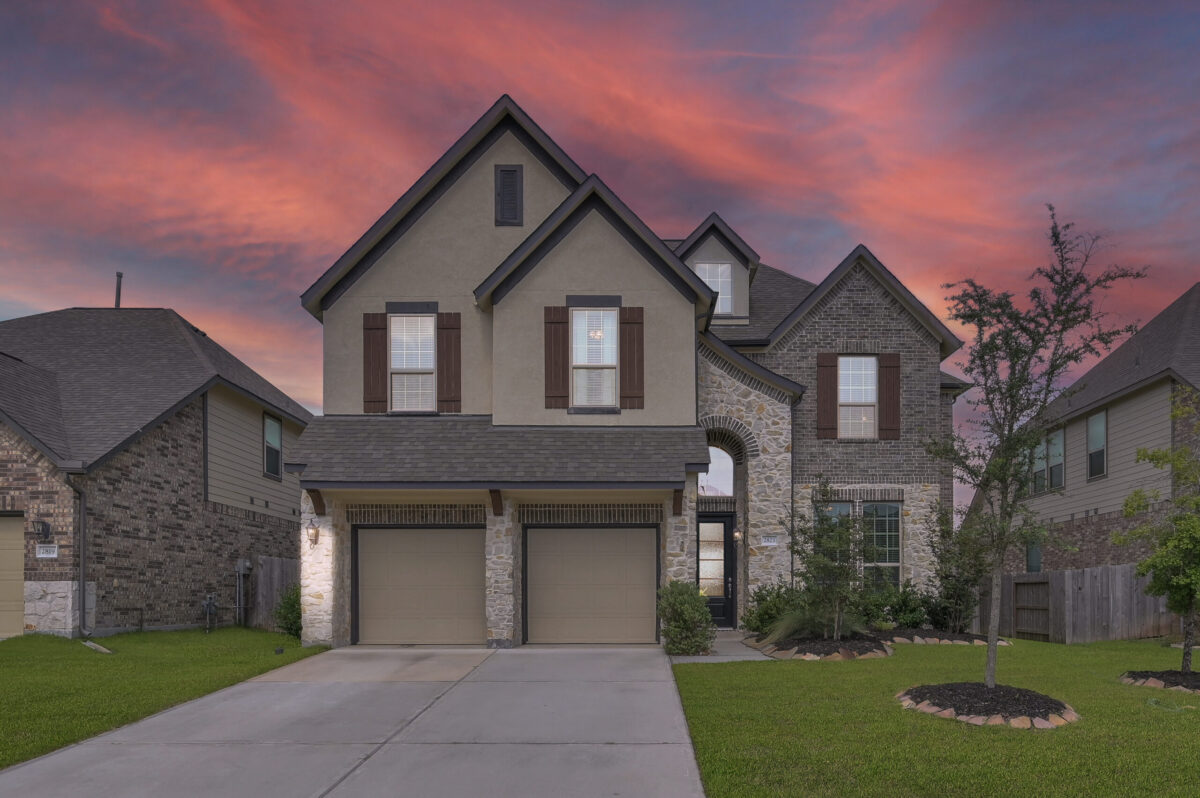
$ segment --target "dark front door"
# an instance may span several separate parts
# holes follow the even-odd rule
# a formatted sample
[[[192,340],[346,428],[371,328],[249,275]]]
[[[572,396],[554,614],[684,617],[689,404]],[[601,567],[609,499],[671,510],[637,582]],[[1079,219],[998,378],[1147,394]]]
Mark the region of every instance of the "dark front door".
[[[724,628],[735,628],[737,616],[736,609],[736,547],[733,535],[736,518],[731,514],[701,514],[698,518],[698,579],[701,590],[707,599],[709,608],[717,625]]]

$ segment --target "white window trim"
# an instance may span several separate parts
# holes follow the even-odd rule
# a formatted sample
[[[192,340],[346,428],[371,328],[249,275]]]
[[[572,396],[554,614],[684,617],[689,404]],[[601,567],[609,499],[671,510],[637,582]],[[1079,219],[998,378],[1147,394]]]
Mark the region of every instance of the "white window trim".
[[[837,414],[838,438],[849,440],[877,440],[879,432],[879,361],[878,355],[854,354],[839,354],[838,358],[837,379],[836,389],[838,393]],[[872,359],[875,363],[875,401],[871,403],[863,402],[841,402],[841,386],[842,360],[846,358]],[[865,435],[850,435],[843,431],[842,420],[842,408],[853,408],[855,407],[869,407],[874,409],[871,434]]]
[[[590,409],[610,409],[619,407],[620,397],[620,308],[610,307],[573,307],[569,309],[568,340],[570,355],[570,372],[569,377],[570,407]],[[575,363],[574,338],[574,329],[576,313],[599,312],[612,312],[614,319],[614,328],[616,332],[616,342],[614,347],[615,357],[612,364],[579,364]],[[612,404],[581,404],[576,400],[575,385],[576,370],[596,371],[601,370],[612,370],[614,390]]]
[[[712,289],[718,291],[717,306],[719,306],[722,299],[728,299],[729,310],[725,312],[714,310],[714,316],[730,316],[734,314],[734,304],[735,300],[733,286],[733,265],[731,262],[713,261],[705,261],[695,263],[695,270],[698,275],[702,267],[718,267],[723,266],[728,268],[729,272],[729,288],[728,292],[722,293],[711,285],[706,278],[701,277],[702,281]],[[720,278],[715,278],[719,281]]]
[[[860,577],[865,578],[866,568],[874,567],[887,568],[894,568],[897,573],[897,584],[903,584],[900,578],[905,559],[904,539],[905,541],[903,501],[867,501],[859,499],[850,501],[829,501],[830,505],[850,505],[849,517],[865,524],[867,520],[864,514],[864,504],[886,504],[895,505],[898,510],[899,561],[895,563],[874,561],[870,562],[860,559],[858,566]],[[876,548],[874,542],[876,533],[873,528],[869,531],[864,528],[862,534],[871,536],[872,548]],[[820,511],[814,502],[814,513]]]
[[[436,314],[426,313],[394,313],[388,315],[387,339],[388,343],[388,413],[425,413],[436,412],[437,406],[437,319]],[[433,338],[432,345],[432,368],[409,369],[392,367],[393,359],[392,344],[393,340],[392,327],[393,320],[399,318],[427,318],[432,319]],[[393,394],[393,376],[397,374],[430,374],[432,382],[432,393],[431,406],[427,408],[414,408],[396,409]]]

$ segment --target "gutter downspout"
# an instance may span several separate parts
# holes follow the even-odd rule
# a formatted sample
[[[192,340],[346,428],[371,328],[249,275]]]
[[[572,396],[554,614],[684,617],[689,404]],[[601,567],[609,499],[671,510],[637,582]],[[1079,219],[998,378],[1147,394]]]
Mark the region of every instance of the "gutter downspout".
[[[87,519],[87,500],[86,493],[72,479],[70,474],[64,476],[67,483],[79,498],[79,523],[77,531],[77,545],[79,560],[79,627],[81,636],[87,638],[91,636],[93,630],[87,627],[86,563]]]

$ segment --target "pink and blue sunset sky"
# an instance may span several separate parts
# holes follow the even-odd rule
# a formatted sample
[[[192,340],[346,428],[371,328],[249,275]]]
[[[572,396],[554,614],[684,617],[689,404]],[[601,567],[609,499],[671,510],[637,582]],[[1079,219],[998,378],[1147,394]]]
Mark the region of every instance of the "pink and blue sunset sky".
[[[297,399],[320,410],[320,325],[300,308],[297,297],[502,93],[510,93],[586,171],[598,173],[660,236],[683,236],[715,209],[771,264],[816,282],[862,241],[937,314],[945,316],[943,282],[969,276],[1019,291],[1030,268],[1045,260],[1046,201],[1080,228],[1108,234],[1107,261],[1151,266],[1151,278],[1108,298],[1105,307],[1123,321],[1146,321],[1200,277],[1200,8],[1193,3],[659,2],[260,2],[215,0],[84,3],[44,0],[0,6],[0,319],[70,306],[111,304],[115,271],[125,272],[124,305],[173,307]]]

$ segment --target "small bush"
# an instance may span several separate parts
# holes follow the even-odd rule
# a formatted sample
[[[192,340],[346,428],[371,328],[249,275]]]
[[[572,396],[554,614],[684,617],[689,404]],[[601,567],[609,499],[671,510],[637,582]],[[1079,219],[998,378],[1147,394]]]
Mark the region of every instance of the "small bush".
[[[662,635],[666,653],[672,655],[693,655],[704,654],[710,650],[716,634],[716,627],[705,598],[693,582],[672,581],[658,591],[658,610],[662,625]]]
[[[867,632],[867,625],[854,607],[846,607],[840,613],[821,603],[801,603],[787,611],[774,622],[766,636],[767,641],[776,642],[792,639],[817,638],[838,640]]]
[[[802,599],[801,591],[782,582],[760,586],[753,590],[749,598],[748,607],[742,618],[742,625],[746,630],[759,634],[766,634],[781,616],[798,606]]]
[[[896,592],[889,585],[886,589],[878,590],[868,588],[859,595],[854,603],[853,611],[859,616],[866,625],[873,629],[882,629],[890,626],[894,627],[894,622],[889,612],[889,607]]]
[[[301,600],[300,584],[294,583],[283,590],[274,611],[274,616],[276,623],[282,632],[299,639],[302,631]]]
[[[898,628],[921,628],[927,621],[927,598],[907,579],[899,590],[892,590],[887,612],[889,620],[893,622]]]

